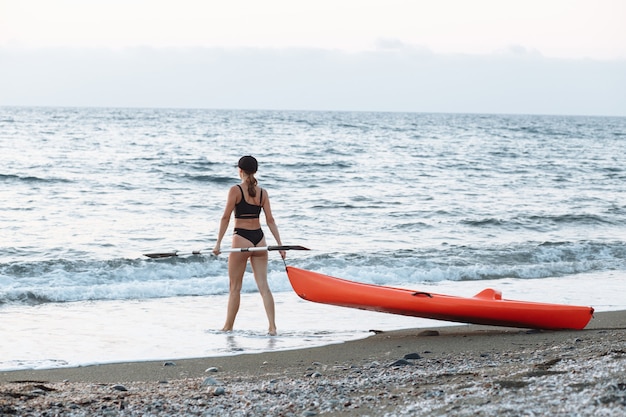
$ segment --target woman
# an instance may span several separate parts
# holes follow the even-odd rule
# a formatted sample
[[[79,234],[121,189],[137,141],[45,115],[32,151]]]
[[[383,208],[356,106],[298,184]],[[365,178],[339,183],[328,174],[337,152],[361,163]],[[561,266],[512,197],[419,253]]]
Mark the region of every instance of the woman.
[[[220,252],[221,242],[229,225],[231,214],[235,212],[234,230],[232,240],[232,248],[238,248],[257,246],[266,246],[266,240],[260,224],[260,211],[264,212],[267,225],[278,245],[282,245],[277,226],[271,212],[270,201],[267,191],[258,186],[254,175],[258,168],[258,161],[253,156],[243,156],[238,163],[239,173],[242,183],[234,186],[229,190],[225,209],[220,224],[217,242],[212,252],[217,256]],[[244,273],[249,259],[257,286],[262,297],[269,323],[269,335],[276,335],[274,300],[267,281],[268,251],[257,251],[255,252],[230,252],[228,261],[229,283],[229,297],[226,320],[222,331],[232,331],[234,323],[240,304],[240,294]],[[284,260],[286,254],[283,250],[279,252]]]

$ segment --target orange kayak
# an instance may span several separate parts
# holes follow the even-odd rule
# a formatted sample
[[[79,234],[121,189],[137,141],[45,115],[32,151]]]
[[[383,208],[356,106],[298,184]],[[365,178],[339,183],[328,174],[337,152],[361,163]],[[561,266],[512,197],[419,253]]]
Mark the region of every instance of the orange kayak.
[[[485,289],[473,297],[458,297],[391,287],[366,284],[328,276],[314,272],[288,266],[287,273],[294,291],[305,300],[326,304],[403,315],[464,323],[536,329],[583,329],[592,317],[594,309],[589,307],[519,301],[502,299],[501,291]]]

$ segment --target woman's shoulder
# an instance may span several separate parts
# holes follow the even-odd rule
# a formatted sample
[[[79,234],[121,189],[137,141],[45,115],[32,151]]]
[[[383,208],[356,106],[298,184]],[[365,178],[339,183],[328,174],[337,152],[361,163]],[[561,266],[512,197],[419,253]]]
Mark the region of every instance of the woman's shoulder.
[[[260,204],[262,205],[268,198],[269,200],[269,195],[268,190],[259,186],[258,189],[258,195],[259,195],[261,199]]]

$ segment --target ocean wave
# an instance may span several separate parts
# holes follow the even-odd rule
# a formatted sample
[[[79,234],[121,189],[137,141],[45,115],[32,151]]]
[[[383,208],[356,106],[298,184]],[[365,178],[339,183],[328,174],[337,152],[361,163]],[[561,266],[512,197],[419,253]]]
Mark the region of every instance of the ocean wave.
[[[595,214],[573,214],[551,215],[531,215],[524,217],[519,216],[511,218],[500,218],[488,217],[476,219],[467,219],[461,220],[461,224],[467,225],[473,227],[496,227],[510,230],[514,230],[521,227],[533,230],[541,230],[561,225],[566,225],[570,224],[590,226],[597,225],[612,225],[616,223],[615,215],[618,211],[612,211],[609,216],[603,216]]]
[[[382,251],[374,253],[356,253],[336,255],[325,255],[310,258],[301,262],[301,267],[350,279],[347,274],[360,281],[382,285],[397,285],[410,283],[452,281],[502,279],[506,278],[537,279],[610,270],[626,270],[626,244],[619,242],[539,242],[494,247],[450,246],[443,249],[407,249],[400,251]]]
[[[317,155],[311,154],[305,156],[312,158],[311,160],[304,165],[301,163],[286,163],[282,166],[287,170],[302,170],[306,173],[318,173],[321,171],[325,171],[326,168],[341,169],[347,169],[353,167],[353,164],[349,162],[333,160],[329,160],[326,162],[318,160],[312,159],[317,157]],[[326,173],[323,175],[327,175]]]
[[[201,182],[205,183],[207,182],[217,184],[228,184],[233,182],[233,177],[229,176],[206,174],[193,175],[191,174],[169,174],[179,180],[193,182]]]
[[[291,261],[295,266],[343,278],[380,285],[413,285],[446,281],[483,280],[512,278],[537,279],[609,270],[626,270],[626,244],[621,242],[541,242],[489,247],[475,246],[449,246],[442,248],[322,254],[302,254]],[[227,259],[208,256],[169,257],[161,260],[117,259],[101,261],[75,261],[63,259],[34,262],[17,262],[0,264],[0,305],[5,303],[31,305],[53,302],[66,302],[90,300],[145,299],[178,296],[194,296],[224,294],[228,292]],[[268,279],[273,290],[278,292],[291,291],[281,260],[270,259]],[[257,292],[253,279],[245,279],[243,292]]]
[[[216,278],[226,276],[226,265],[212,258],[202,257],[180,257],[162,261],[119,259],[100,261],[78,261],[62,259],[30,262],[16,262],[0,264],[0,303],[38,304],[49,302],[65,302],[91,300],[131,299],[143,299],[190,295],[220,294],[228,291],[228,283]]]
[[[0,181],[11,182],[37,183],[71,183],[72,181],[66,179],[58,178],[42,178],[42,177],[26,175],[27,176],[12,174],[0,174]]]

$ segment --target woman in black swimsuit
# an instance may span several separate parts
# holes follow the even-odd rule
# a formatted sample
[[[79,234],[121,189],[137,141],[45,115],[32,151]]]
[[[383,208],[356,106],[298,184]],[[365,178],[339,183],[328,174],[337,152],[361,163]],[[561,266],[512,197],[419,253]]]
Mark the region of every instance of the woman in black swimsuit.
[[[260,223],[260,211],[264,212],[267,225],[278,245],[282,245],[278,229],[271,211],[269,195],[267,191],[258,186],[255,176],[258,166],[257,160],[251,156],[244,156],[238,161],[239,173],[242,183],[234,186],[229,190],[225,209],[220,224],[217,241],[213,251],[217,256],[220,252],[221,242],[228,227],[232,213],[235,212],[235,227],[232,239],[232,248],[242,248],[254,246],[266,246],[266,241]],[[255,252],[230,252],[228,261],[229,281],[229,297],[226,320],[222,331],[232,331],[240,303],[240,294],[244,273],[249,259],[252,268],[257,286],[262,297],[269,323],[269,335],[276,335],[275,312],[273,297],[267,281],[268,254],[266,250]],[[280,251],[282,258],[286,255],[285,251]]]

